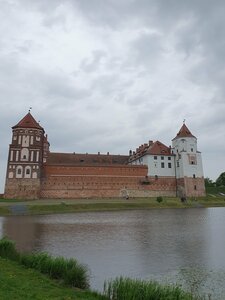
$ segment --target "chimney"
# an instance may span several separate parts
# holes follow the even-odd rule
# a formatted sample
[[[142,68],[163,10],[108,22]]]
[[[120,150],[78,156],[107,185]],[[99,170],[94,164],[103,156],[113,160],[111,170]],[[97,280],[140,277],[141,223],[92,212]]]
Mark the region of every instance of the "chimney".
[[[153,143],[153,141],[151,140],[149,140],[149,145],[150,147]]]

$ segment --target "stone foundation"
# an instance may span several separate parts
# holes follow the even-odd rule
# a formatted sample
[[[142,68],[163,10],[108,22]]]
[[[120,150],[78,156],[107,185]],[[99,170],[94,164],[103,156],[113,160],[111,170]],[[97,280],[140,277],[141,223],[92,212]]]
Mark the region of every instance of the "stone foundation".
[[[36,199],[40,198],[40,180],[38,179],[7,179],[6,182],[5,189],[4,198],[9,199]]]

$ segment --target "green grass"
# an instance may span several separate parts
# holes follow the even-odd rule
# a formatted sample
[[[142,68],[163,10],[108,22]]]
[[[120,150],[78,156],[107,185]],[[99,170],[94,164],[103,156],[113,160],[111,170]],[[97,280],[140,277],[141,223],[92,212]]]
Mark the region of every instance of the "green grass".
[[[35,270],[26,268],[20,265],[16,262],[10,261],[6,259],[0,258],[0,299],[9,300],[31,300],[29,299],[40,300],[56,299],[65,300],[73,299],[94,300],[101,300],[106,299],[96,293],[89,291],[83,291],[75,289],[69,288],[61,283],[52,280]]]
[[[200,299],[193,296],[189,293],[184,292],[179,286],[160,285],[159,283],[151,281],[150,282],[119,277],[104,284],[103,296],[96,292],[91,292],[88,288],[88,284],[86,271],[75,259],[66,259],[62,257],[53,258],[47,253],[26,254],[18,253],[13,242],[4,237],[0,242],[0,299],[54,299],[84,299],[92,300],[96,299],[103,300],[139,300],[189,300]],[[76,287],[72,289],[67,286]]]
[[[28,201],[28,200],[13,199],[8,199],[0,198],[0,202],[7,203],[13,203]]]
[[[10,215],[10,211],[8,207],[7,206],[3,206],[1,207],[0,205],[0,216],[3,215]]]
[[[107,298],[113,300],[139,300],[137,299],[144,300],[192,300],[196,299],[191,294],[187,293],[182,290],[177,286],[163,286],[155,282],[150,281],[150,282],[139,280],[132,279],[128,278],[124,278],[120,277],[113,280],[105,284],[104,289],[104,293]]]
[[[220,193],[221,193],[225,194],[225,186],[218,187],[214,186],[215,187],[206,187],[206,192],[207,194],[211,194],[218,195]]]
[[[206,197],[190,198],[187,199],[187,202],[181,204],[180,198],[176,197],[167,197],[137,198],[131,198],[127,200],[119,198],[95,199],[66,199],[62,200],[56,199],[46,199],[27,201],[21,204],[26,206],[26,210],[23,214],[43,214],[66,213],[70,213],[88,211],[101,211],[124,210],[141,209],[164,208],[178,208],[213,207],[221,207],[225,206],[225,197],[217,194],[212,194],[208,193]],[[0,205],[0,215],[5,215],[16,214],[16,212],[11,210],[10,202],[8,206],[7,203],[3,202]]]
[[[89,288],[89,278],[88,271],[87,267],[81,264],[74,259],[66,259],[62,257],[57,257],[55,258],[46,253],[29,253],[31,254],[18,253],[15,247],[15,243],[5,238],[0,239],[0,257],[10,259],[30,268],[35,269],[44,274],[47,274],[50,278],[62,280],[66,284],[72,287],[76,287],[78,288],[85,289]]]

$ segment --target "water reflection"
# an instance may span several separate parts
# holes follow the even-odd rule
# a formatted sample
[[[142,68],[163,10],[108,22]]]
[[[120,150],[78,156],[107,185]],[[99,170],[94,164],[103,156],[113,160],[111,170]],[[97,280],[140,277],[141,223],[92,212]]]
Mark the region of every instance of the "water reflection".
[[[207,270],[221,268],[225,268],[225,237],[224,233],[225,223],[225,208],[200,209],[168,209],[141,211],[100,212],[44,216],[25,216],[0,218],[0,235],[4,234],[15,240],[18,248],[22,250],[47,251],[54,255],[62,255],[66,257],[75,257],[88,265],[92,272],[91,284],[93,288],[102,289],[104,279],[114,278],[119,275],[142,278],[149,278],[173,274],[182,268],[199,267]]]

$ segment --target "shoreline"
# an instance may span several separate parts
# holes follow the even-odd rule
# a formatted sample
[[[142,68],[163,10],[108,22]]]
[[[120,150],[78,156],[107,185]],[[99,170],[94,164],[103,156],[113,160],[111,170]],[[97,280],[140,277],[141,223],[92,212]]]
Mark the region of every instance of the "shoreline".
[[[157,198],[134,198],[130,199],[112,198],[81,199],[50,199],[28,200],[14,200],[0,199],[0,216],[29,215],[37,215],[56,214],[88,212],[103,211],[137,210],[140,209],[162,209],[179,208],[177,209],[186,208],[200,208],[221,207],[225,207],[225,197],[217,196],[205,196],[207,197],[195,198],[188,198],[186,202],[181,202],[180,198],[162,197],[162,201],[158,203]]]

